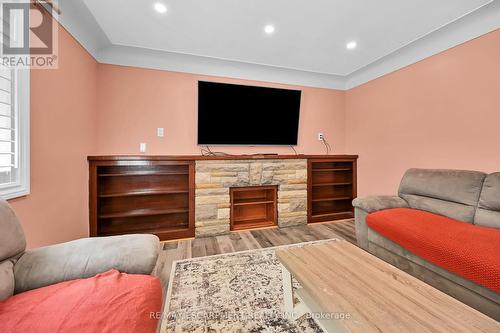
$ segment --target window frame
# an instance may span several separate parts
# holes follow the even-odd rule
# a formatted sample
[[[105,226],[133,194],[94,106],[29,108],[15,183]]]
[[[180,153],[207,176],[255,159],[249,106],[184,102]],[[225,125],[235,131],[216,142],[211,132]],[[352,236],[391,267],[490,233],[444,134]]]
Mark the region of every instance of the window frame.
[[[9,184],[4,186],[0,184],[0,197],[6,200],[15,198],[25,196],[30,194],[30,69],[16,69],[14,72],[16,77],[14,98],[15,100],[15,108],[17,108],[17,124],[16,133],[18,141],[18,152],[19,178],[15,183]]]

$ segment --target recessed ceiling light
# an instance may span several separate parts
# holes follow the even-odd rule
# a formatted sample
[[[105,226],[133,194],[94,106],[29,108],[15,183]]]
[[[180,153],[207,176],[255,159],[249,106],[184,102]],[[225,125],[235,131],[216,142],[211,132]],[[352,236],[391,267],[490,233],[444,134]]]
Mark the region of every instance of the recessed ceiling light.
[[[157,12],[162,13],[162,14],[167,12],[167,8],[165,4],[158,2],[154,4],[154,8]]]
[[[351,41],[346,44],[346,48],[350,50],[355,49],[357,46],[357,42],[355,41]]]
[[[266,34],[270,34],[274,33],[275,29],[276,28],[272,25],[266,25],[264,28],[264,30]]]

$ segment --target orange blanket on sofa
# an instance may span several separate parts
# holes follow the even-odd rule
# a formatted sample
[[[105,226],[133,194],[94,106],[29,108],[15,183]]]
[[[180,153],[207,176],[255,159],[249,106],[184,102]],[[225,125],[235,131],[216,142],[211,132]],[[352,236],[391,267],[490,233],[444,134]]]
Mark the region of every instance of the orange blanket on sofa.
[[[440,267],[481,285],[498,293],[500,292],[500,230],[473,225],[424,211],[405,208],[398,208],[380,211],[369,214],[366,220],[369,227],[383,236],[389,239],[413,253]]]
[[[121,273],[115,269],[91,278],[68,281],[18,294],[0,303],[0,333],[41,332],[53,333],[60,332],[155,332],[158,322],[155,316],[150,314],[161,310],[162,302],[162,291],[159,278],[143,275],[132,275]]]

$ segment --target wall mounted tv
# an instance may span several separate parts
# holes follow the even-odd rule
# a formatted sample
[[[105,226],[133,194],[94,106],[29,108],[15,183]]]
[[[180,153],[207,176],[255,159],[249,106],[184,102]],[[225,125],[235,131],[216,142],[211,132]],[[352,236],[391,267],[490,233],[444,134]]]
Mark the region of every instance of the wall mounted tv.
[[[290,145],[297,145],[300,107],[301,91],[263,87],[238,85],[221,83],[199,81],[198,86],[198,145],[243,145],[250,146],[267,145],[271,146]]]

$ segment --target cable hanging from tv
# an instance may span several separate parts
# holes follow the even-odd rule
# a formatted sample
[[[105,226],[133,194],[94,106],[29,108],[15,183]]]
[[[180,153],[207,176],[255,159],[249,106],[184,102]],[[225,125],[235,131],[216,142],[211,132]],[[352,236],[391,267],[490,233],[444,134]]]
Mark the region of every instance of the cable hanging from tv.
[[[326,149],[326,155],[329,155],[331,151],[332,150],[330,145],[324,136],[322,136],[321,140],[324,145]]]
[[[200,148],[202,156],[234,156],[230,154],[224,152],[212,151],[210,147],[208,145],[204,147],[206,148]]]

